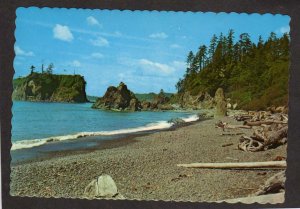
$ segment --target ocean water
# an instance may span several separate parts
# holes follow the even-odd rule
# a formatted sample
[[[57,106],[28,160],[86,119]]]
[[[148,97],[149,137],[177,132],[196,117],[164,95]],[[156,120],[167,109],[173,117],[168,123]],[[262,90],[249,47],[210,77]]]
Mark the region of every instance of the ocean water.
[[[12,111],[13,111],[12,126],[12,151],[26,150],[27,156],[31,149],[38,147],[40,151],[51,151],[51,147],[55,147],[53,150],[65,150],[80,146],[92,146],[95,140],[112,139],[117,138],[116,136],[127,134],[134,134],[139,132],[160,130],[170,128],[173,124],[167,122],[173,118],[181,118],[188,122],[197,120],[198,118],[195,113],[170,111],[162,112],[151,112],[147,111],[137,112],[118,112],[98,110],[91,108],[91,103],[78,104],[62,103],[52,103],[32,102],[14,101]],[[61,143],[63,142],[74,142],[72,143]],[[77,145],[74,141],[78,141]],[[61,144],[57,146],[60,142]]]

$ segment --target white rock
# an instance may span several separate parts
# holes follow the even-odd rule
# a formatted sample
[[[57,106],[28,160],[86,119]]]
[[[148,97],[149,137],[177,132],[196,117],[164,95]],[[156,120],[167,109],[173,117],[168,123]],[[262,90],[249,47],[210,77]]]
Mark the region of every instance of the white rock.
[[[97,196],[104,197],[111,197],[115,196],[118,192],[117,187],[114,181],[111,176],[107,175],[103,175],[99,177],[98,176],[97,183]]]
[[[124,198],[120,193],[119,195],[118,190],[116,184],[110,175],[101,175],[96,179],[92,180],[87,186],[84,191],[84,196],[88,197],[89,198],[109,198],[124,199]]]

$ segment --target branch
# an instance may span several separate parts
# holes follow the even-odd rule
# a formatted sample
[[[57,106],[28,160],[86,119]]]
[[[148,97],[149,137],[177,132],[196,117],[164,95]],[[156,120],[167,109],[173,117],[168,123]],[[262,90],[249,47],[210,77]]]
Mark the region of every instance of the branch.
[[[261,168],[278,169],[285,169],[287,165],[286,166],[286,161],[269,161],[265,162],[252,162],[232,163],[202,163],[182,164],[178,164],[176,165],[180,167],[193,168],[204,168],[223,169],[232,169],[243,168],[247,169],[250,168],[257,169]]]

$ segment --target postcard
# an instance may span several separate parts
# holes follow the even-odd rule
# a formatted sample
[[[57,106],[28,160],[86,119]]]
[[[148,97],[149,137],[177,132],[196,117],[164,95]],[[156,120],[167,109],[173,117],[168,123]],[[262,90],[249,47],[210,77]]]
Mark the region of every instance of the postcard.
[[[285,175],[288,140],[288,84],[290,60],[289,46],[290,42],[290,17],[286,15],[197,12],[133,11],[21,7],[16,10],[15,49],[13,88],[11,167],[10,195],[20,197],[134,200],[154,200],[190,202],[267,203],[276,204],[284,202],[285,186]]]

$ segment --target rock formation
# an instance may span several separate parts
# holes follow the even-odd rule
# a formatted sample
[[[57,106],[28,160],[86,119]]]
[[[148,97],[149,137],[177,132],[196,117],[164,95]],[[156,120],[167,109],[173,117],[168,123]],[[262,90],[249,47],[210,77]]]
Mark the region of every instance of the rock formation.
[[[97,99],[92,108],[109,110],[122,111],[138,111],[142,109],[141,103],[140,102],[135,96],[133,92],[131,92],[123,82],[121,82],[118,87],[111,86],[107,88],[107,90],[103,97]]]
[[[226,103],[223,90],[222,88],[218,88],[216,92],[215,91],[215,95],[214,100],[216,104],[215,111],[215,117],[219,117],[226,116],[227,112]]]
[[[77,75],[58,75],[46,73],[36,73],[34,72],[26,77],[15,79],[13,82],[13,92],[12,96],[13,100],[32,101],[38,101],[61,102],[70,102],[81,103],[88,102],[86,95],[85,89],[86,83],[83,76]]]
[[[180,95],[179,100],[180,106],[185,109],[196,109],[194,110],[201,109],[211,109],[215,106],[214,99],[206,92],[200,92],[196,95],[191,95],[191,93],[189,92],[184,92],[184,93]]]
[[[84,191],[84,196],[90,199],[99,198],[109,198],[122,199],[126,199],[120,194],[119,193],[116,184],[110,175],[101,175],[96,179],[92,180],[87,186]]]

